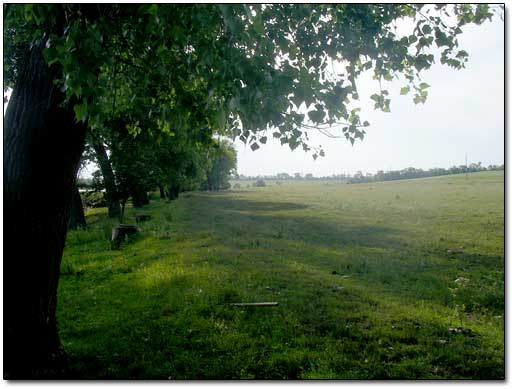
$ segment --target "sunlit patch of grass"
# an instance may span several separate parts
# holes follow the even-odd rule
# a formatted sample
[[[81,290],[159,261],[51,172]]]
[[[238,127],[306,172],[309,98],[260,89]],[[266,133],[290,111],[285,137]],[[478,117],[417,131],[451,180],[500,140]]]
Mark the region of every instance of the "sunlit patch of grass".
[[[504,376],[504,222],[503,173],[492,172],[440,178],[354,185],[325,185],[321,182],[296,182],[217,193],[193,193],[170,203],[156,200],[141,210],[128,208],[126,222],[135,223],[135,214],[150,214],[151,220],[139,224],[140,234],[117,250],[111,250],[109,240],[114,221],[108,220],[104,209],[88,211],[89,229],[68,234],[59,293],[58,317],[63,343],[71,357],[72,373],[78,378],[152,378],[161,379],[268,378],[373,379],[500,378]],[[278,301],[278,307],[234,307],[234,302]]]

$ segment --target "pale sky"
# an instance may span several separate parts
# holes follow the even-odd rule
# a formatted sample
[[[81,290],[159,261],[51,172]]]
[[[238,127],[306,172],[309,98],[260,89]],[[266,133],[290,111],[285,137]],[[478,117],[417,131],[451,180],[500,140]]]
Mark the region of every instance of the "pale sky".
[[[411,94],[399,96],[399,89],[406,84],[402,81],[394,81],[383,84],[383,88],[388,89],[391,97],[391,113],[375,112],[369,96],[377,91],[378,86],[370,74],[362,76],[357,83],[361,101],[361,120],[368,120],[371,124],[363,141],[358,141],[352,146],[345,139],[331,139],[319,134],[308,133],[312,143],[324,147],[326,155],[314,161],[311,153],[306,153],[298,148],[293,152],[270,135],[266,144],[254,152],[240,141],[235,142],[238,153],[238,173],[251,176],[275,174],[281,172],[306,174],[313,173],[316,177],[342,173],[354,173],[359,170],[374,173],[378,170],[395,170],[411,167],[426,169],[434,167],[447,167],[464,164],[466,152],[469,163],[481,161],[484,166],[504,163],[504,22],[496,16],[491,23],[487,22],[480,26],[465,26],[459,38],[460,48],[466,50],[470,57],[465,69],[459,71],[437,63],[429,70],[422,74],[422,80],[431,86],[426,104],[414,105]]]

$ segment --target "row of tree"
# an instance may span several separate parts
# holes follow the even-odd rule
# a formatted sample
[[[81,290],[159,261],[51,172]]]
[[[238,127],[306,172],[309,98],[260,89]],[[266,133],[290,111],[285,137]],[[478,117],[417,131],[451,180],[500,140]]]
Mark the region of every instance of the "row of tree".
[[[267,142],[268,131],[284,145],[313,151],[313,157],[324,155],[320,147],[309,144],[308,131],[324,132],[334,125],[348,141],[363,139],[368,122],[361,120],[357,80],[363,72],[372,71],[376,92],[371,97],[376,109],[390,112],[390,99],[384,83],[402,76],[403,94],[412,93],[415,104],[426,102],[428,84],[421,82],[420,73],[432,66],[436,54],[440,63],[461,70],[469,55],[458,47],[458,37],[464,25],[492,19],[496,6],[462,4],[426,6],[422,4],[75,4],[4,4],[4,85],[14,89],[5,115],[4,154],[4,247],[4,378],[26,378],[57,376],[67,361],[59,339],[56,311],[60,267],[79,162],[87,142],[96,154],[105,185],[109,185],[110,210],[129,193],[137,203],[146,176],[154,177],[172,193],[171,186],[180,181],[182,173],[198,165],[189,161],[204,154],[195,152],[195,147],[208,147],[217,134],[242,139],[254,150]],[[164,152],[169,164],[147,164],[139,161],[160,157],[160,144],[170,141],[172,153]],[[408,18],[415,26],[408,34],[397,35],[396,22]],[[136,164],[155,167],[154,172],[132,166]],[[146,173],[133,181],[133,170]],[[336,62],[340,71],[332,71]]]
[[[93,178],[87,183],[78,179],[75,192],[81,187],[104,192],[109,217],[123,219],[125,206],[130,197],[134,207],[140,207],[149,203],[148,192],[159,188],[161,199],[175,200],[183,190],[217,190],[230,188],[229,178],[236,170],[236,151],[229,140],[210,138],[209,142],[186,142],[186,139],[180,140],[170,136],[164,136],[156,145],[142,135],[138,137],[134,137],[127,133],[116,132],[104,137],[88,137],[82,160],[82,166],[92,162],[100,168],[93,173]],[[85,227],[85,220],[79,199],[75,194],[71,209],[70,228]],[[75,220],[81,221],[75,224]]]
[[[419,178],[432,177],[446,175],[468,173],[484,171],[504,170],[504,165],[489,165],[488,167],[482,166],[481,162],[473,163],[468,166],[465,165],[453,166],[449,168],[434,168],[426,170],[410,167],[405,169],[383,172],[385,171],[380,170],[375,174],[358,172],[353,176],[347,179],[347,183],[359,183],[383,181],[388,181]]]

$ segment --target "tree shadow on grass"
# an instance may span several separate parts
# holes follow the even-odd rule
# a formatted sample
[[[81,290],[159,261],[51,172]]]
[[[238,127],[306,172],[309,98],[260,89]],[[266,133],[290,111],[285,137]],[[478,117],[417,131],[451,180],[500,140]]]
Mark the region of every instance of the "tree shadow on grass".
[[[478,255],[462,254],[459,258],[447,257],[446,252],[433,248],[416,247],[407,230],[400,230],[380,225],[370,224],[341,216],[335,220],[315,215],[306,204],[286,202],[253,201],[234,197],[228,194],[209,194],[203,197],[199,194],[196,199],[205,203],[207,207],[195,204],[196,217],[191,225],[195,232],[206,228],[219,244],[239,253],[238,267],[248,272],[260,267],[269,273],[273,271],[290,272],[282,266],[291,266],[295,269],[309,269],[338,277],[356,279],[359,284],[376,294],[382,293],[404,303],[411,304],[421,300],[444,307],[452,307],[455,302],[451,289],[457,286],[453,282],[461,273],[474,270],[478,274],[483,266],[491,268],[502,264],[502,258],[491,255]],[[471,293],[466,294],[476,301],[464,301],[466,306],[482,304],[496,314],[502,314],[500,299],[491,295],[484,284],[478,285],[473,281]],[[230,260],[220,256],[216,260],[220,265]],[[496,300],[495,307],[489,306],[488,300]],[[485,298],[474,299],[485,290]]]
[[[229,243],[230,237],[242,235],[258,235],[262,238],[274,238],[291,240],[328,248],[340,248],[348,244],[367,247],[392,246],[400,243],[398,231],[388,227],[365,224],[356,224],[352,221],[336,223],[329,222],[309,212],[309,206],[305,204],[288,202],[253,201],[231,197],[226,194],[208,194],[196,197],[197,202],[201,200],[208,202],[208,207],[200,206],[192,211],[194,217],[189,219],[191,231],[195,231],[199,228],[214,232]]]

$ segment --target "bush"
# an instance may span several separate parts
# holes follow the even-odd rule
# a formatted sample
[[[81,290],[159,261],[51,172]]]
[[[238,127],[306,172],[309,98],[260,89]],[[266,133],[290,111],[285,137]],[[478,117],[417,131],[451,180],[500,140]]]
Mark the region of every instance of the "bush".
[[[241,185],[239,183],[235,183],[237,184],[234,184],[233,188],[236,189],[241,188]]]
[[[85,206],[91,208],[102,207],[106,207],[107,205],[107,201],[106,201],[104,192],[96,191],[89,191],[85,192],[82,192],[81,195]]]
[[[262,179],[258,179],[254,184],[253,182],[253,186],[256,187],[265,187],[266,185],[265,181]]]

